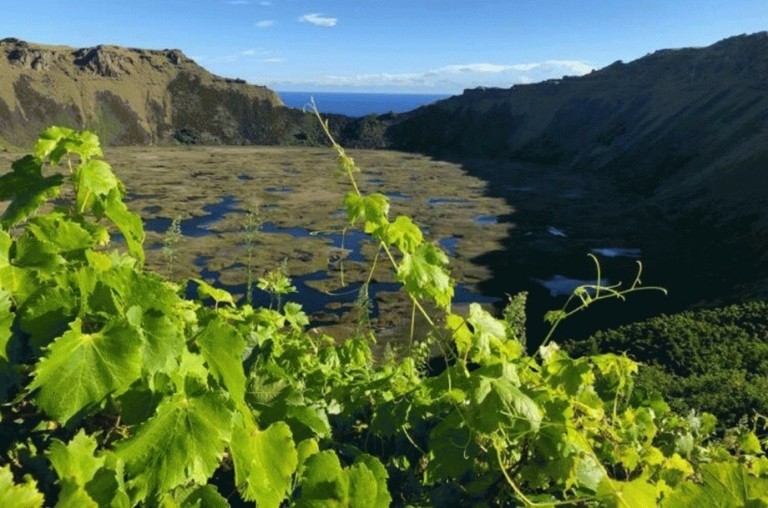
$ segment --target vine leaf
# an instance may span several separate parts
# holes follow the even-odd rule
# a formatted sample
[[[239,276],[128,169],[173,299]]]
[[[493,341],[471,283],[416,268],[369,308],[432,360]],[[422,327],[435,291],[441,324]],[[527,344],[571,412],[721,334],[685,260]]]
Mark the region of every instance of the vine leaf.
[[[372,473],[375,483],[370,485],[366,497],[372,501],[369,505],[378,508],[385,508],[390,506],[392,502],[391,496],[387,487],[388,474],[386,469],[382,463],[376,458],[367,454],[362,454],[356,458],[353,468],[363,466]],[[359,483],[353,480],[352,485]]]
[[[81,213],[98,203],[108,196],[113,189],[115,189],[122,194],[118,180],[112,171],[110,165],[104,161],[92,159],[85,162],[77,168],[77,191],[76,202],[77,210]]]
[[[664,500],[663,506],[667,507],[682,506],[716,506],[721,507],[768,506],[768,481],[750,475],[743,464],[733,462],[729,463],[721,463],[701,464],[700,469],[702,483],[684,482]]]
[[[66,332],[68,328],[68,323],[76,313],[75,307],[77,303],[76,299],[70,287],[63,285],[54,286],[47,284],[40,285],[29,296],[17,312],[19,316],[19,326],[21,330],[29,335],[29,343],[36,349],[46,346],[55,338]]]
[[[350,224],[355,224],[360,220],[364,220],[364,231],[369,234],[373,234],[380,239],[383,232],[388,224],[389,201],[387,197],[379,193],[374,193],[363,197],[353,192],[349,192],[345,197],[344,202]]]
[[[12,163],[12,171],[0,177],[0,201],[12,200],[0,218],[0,223],[3,227],[8,228],[20,222],[36,212],[41,205],[51,198],[58,196],[63,180],[62,175],[57,174],[46,177],[42,176],[42,164],[32,156],[26,156]]]
[[[0,270],[7,268],[10,264],[10,250],[13,244],[13,240],[9,233],[5,231],[0,229]]]
[[[79,318],[71,323],[70,329],[50,346],[47,356],[38,363],[35,369],[35,377],[29,387],[30,392],[39,389],[36,402],[47,414],[64,423],[85,408],[101,401],[108,395],[123,393],[141,374],[141,339],[137,331],[125,321],[111,322],[97,333],[83,333],[82,322]]]
[[[473,361],[482,364],[490,362],[498,362],[501,357],[498,353],[500,347],[506,340],[506,329],[503,323],[495,318],[476,303],[471,303],[467,322],[471,325],[473,332],[471,336],[471,342],[470,346],[467,350],[459,349],[459,352],[464,355],[469,354],[469,358]],[[467,344],[459,344],[464,348]]]
[[[235,475],[236,483],[241,486],[241,493],[245,499],[255,501],[259,507],[278,508],[292,487],[292,477],[298,466],[298,456],[289,426],[284,422],[276,422],[263,431],[258,428],[248,415],[243,415],[234,428],[231,449],[232,456],[235,466]]]
[[[44,501],[43,494],[38,491],[36,487],[36,483],[28,477],[22,485],[14,484],[13,477],[9,464],[0,468],[0,506],[19,508],[42,508]]]
[[[400,215],[396,218],[394,222],[387,227],[386,232],[386,241],[391,245],[396,245],[403,253],[413,253],[416,249],[423,241],[423,235],[420,229],[412,221],[409,217]]]
[[[10,388],[18,383],[18,373],[11,367],[16,360],[15,356],[11,350],[14,349],[12,327],[15,319],[15,315],[11,310],[12,302],[11,295],[0,287],[0,402],[5,402],[9,387]]]
[[[93,457],[97,447],[97,442],[93,437],[89,436],[81,429],[68,445],[59,440],[54,439],[46,454],[58,476],[62,487],[59,496],[57,506],[86,507],[97,507],[98,503],[91,497],[87,490],[88,485],[94,478],[99,470],[104,467],[106,460],[105,456]]]
[[[543,418],[542,409],[516,386],[520,384],[515,367],[510,364],[498,364],[479,369],[472,378],[471,383],[472,396],[467,417],[472,421],[474,428],[490,433],[500,428],[505,428],[508,432],[522,434],[539,432]]]
[[[58,508],[99,508],[98,503],[93,500],[84,488],[78,485],[71,479],[67,478],[59,481],[61,488],[56,506]]]
[[[133,306],[127,314],[129,319],[141,332],[144,342],[142,350],[142,366],[150,374],[161,372],[169,373],[177,367],[177,358],[185,347],[184,338],[171,317],[156,309],[144,310],[137,306]],[[134,313],[142,315],[137,317]]]
[[[398,280],[403,283],[408,293],[415,297],[432,299],[440,306],[447,309],[450,305],[454,290],[450,277],[445,267],[448,263],[448,259],[445,253],[431,243],[423,243],[412,253],[405,253],[401,263],[398,268],[397,275]]]
[[[104,202],[104,211],[106,216],[111,220],[124,236],[128,249],[129,253],[141,263],[144,263],[144,254],[142,245],[145,235],[141,218],[136,214],[129,211],[122,199],[122,194],[118,188],[114,188],[109,193]]]
[[[95,156],[102,156],[99,139],[94,133],[87,131],[79,132],[69,128],[57,126],[53,126],[42,132],[37,141],[34,148],[35,156],[40,160],[50,159],[51,164],[58,165],[62,157],[70,153],[77,153],[84,161]]]
[[[134,435],[118,443],[115,451],[116,455],[126,463],[126,473],[130,479],[129,487],[135,490],[136,496],[142,499],[162,493],[191,482],[205,484],[219,464],[231,436],[232,424],[232,410],[223,393],[202,388],[188,378],[184,390],[164,399],[158,407],[153,418],[140,425]]]
[[[60,479],[70,478],[74,480],[77,485],[83,486],[93,478],[98,470],[104,466],[105,457],[95,458],[94,453],[97,447],[97,442],[93,437],[87,436],[82,428],[68,444],[54,438],[47,452],[47,456]]]
[[[299,483],[302,495],[295,505],[299,508],[307,508],[323,506],[332,506],[362,508],[386,508],[392,503],[386,487],[386,471],[378,461],[372,457],[364,455],[358,457],[350,468],[342,468],[338,458],[333,451],[323,451],[313,455],[306,460],[303,473]]]
[[[218,491],[213,485],[202,485],[192,489],[183,487],[176,490],[173,497],[176,504],[169,502],[169,497],[164,498],[161,505],[165,508],[171,508],[175,507],[184,508],[230,508],[229,502]]]
[[[198,284],[197,294],[199,299],[211,298],[215,301],[217,305],[221,303],[226,303],[234,306],[234,300],[232,295],[225,290],[217,288],[198,278],[193,278],[192,281]]]
[[[245,389],[246,381],[242,360],[242,355],[246,345],[245,341],[236,329],[217,316],[208,323],[196,340],[201,352],[213,375],[227,390],[238,406],[244,406]]]
[[[16,266],[35,266],[38,260],[44,260],[49,257],[55,257],[75,252],[80,252],[95,245],[98,240],[91,232],[61,213],[54,212],[31,220],[25,232],[17,241]]]
[[[597,494],[600,499],[601,505],[610,508],[624,508],[647,507],[657,506],[656,497],[656,487],[643,478],[639,478],[635,480],[627,482],[623,482],[604,477],[600,483],[598,489]],[[683,504],[674,506],[697,506],[695,505]]]

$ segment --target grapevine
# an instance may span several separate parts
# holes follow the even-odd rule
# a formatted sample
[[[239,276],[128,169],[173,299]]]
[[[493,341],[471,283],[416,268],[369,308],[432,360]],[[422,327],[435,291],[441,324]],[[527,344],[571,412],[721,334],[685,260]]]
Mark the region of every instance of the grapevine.
[[[352,190],[342,199],[351,225],[358,224],[374,238],[417,310],[428,319],[446,351],[445,367],[439,374],[427,368],[419,336],[411,353],[401,358],[373,359],[368,335],[358,334],[342,342],[307,330],[310,320],[297,303],[281,299],[293,289],[283,270],[258,282],[275,293],[276,303],[270,309],[236,304],[232,295],[195,278],[199,298],[185,299],[183,285],[143,267],[143,222],[124,205],[125,189],[111,170],[94,134],[54,126],[41,134],[32,154],[18,159],[0,179],[0,200],[8,202],[0,221],[0,506],[224,506],[248,501],[260,507],[298,506],[384,507],[389,506],[703,506],[714,498],[726,506],[760,506],[768,503],[768,459],[756,429],[743,431],[731,445],[711,439],[716,421],[708,414],[675,415],[658,396],[633,389],[637,365],[627,357],[608,354],[573,359],[549,339],[535,356],[526,354],[518,319],[498,319],[475,303],[464,316],[451,311],[453,288],[447,257],[406,215],[389,219],[390,204],[384,194],[365,194],[353,177],[359,169],[341,146],[330,139]],[[620,297],[639,289],[639,279],[626,290],[600,287],[579,290],[572,306],[552,315],[554,325],[570,313],[607,296]],[[117,232],[124,240],[124,250],[109,243]]]

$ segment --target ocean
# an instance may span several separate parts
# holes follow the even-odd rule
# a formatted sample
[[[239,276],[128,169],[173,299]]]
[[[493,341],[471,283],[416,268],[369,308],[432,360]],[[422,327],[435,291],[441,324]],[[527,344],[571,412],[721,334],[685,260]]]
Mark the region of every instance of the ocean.
[[[449,97],[447,94],[404,94],[370,93],[313,92],[277,92],[286,106],[302,109],[309,109],[310,99],[313,98],[320,112],[327,114],[339,114],[354,117],[360,117],[372,114],[379,115],[392,112],[401,113],[412,110],[424,105]]]

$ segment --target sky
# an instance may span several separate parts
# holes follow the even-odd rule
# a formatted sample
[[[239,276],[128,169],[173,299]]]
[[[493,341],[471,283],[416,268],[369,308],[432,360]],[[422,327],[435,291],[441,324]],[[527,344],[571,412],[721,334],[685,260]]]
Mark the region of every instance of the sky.
[[[469,87],[488,86],[504,87],[586,73],[619,60],[628,62],[660,49],[707,46],[729,36],[768,30],[768,0],[85,0],[0,0],[0,38],[13,37],[32,42],[80,47],[108,44],[150,49],[179,49],[206,69],[221,76],[243,79],[281,91],[321,91],[456,94]]]

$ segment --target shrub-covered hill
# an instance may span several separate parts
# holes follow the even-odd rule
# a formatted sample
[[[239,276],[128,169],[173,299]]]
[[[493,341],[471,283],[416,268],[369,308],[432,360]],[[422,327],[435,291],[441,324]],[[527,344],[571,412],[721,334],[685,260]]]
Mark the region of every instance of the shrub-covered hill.
[[[714,413],[723,425],[736,425],[743,416],[768,415],[768,301],[756,301],[715,309],[684,312],[676,315],[662,316],[611,330],[597,332],[586,340],[568,343],[567,350],[576,355],[592,355],[605,352],[624,353],[642,364],[638,381],[639,387],[661,392],[674,409],[684,414],[695,409]]]

